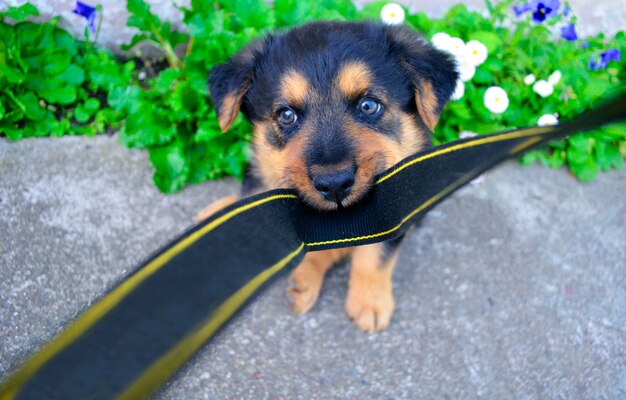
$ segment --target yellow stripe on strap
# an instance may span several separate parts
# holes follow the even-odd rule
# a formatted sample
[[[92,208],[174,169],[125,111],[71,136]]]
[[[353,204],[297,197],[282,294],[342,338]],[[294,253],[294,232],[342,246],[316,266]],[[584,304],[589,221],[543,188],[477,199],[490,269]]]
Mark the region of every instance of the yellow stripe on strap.
[[[389,234],[398,230],[413,217],[420,212],[466,183],[474,177],[474,173],[470,173],[463,176],[448,186],[425,202],[420,206],[414,210],[408,215],[397,225],[392,228],[382,232],[363,236],[325,241],[311,243],[307,243],[307,246],[317,246],[349,242],[372,239]]]
[[[417,158],[407,163],[402,165],[376,181],[375,184],[379,184],[390,178],[405,169],[413,165],[431,158],[444,154],[467,148],[478,146],[484,144],[491,143],[514,138],[544,134],[555,129],[552,127],[537,127],[520,131],[505,133],[500,135],[490,136],[483,139],[471,140],[473,141],[457,144],[425,155]]]
[[[198,350],[241,306],[251,296],[257,291],[259,287],[274,275],[280,271],[304,249],[304,242],[299,247],[276,264],[262,272],[251,280],[223,303],[204,323],[200,328],[183,339],[154,363],[138,378],[115,398],[122,400],[131,400],[143,397],[164,382]]]
[[[297,195],[287,194],[282,194],[268,197],[232,210],[194,232],[161,254],[143,268],[126,279],[98,302],[81,315],[66,329],[48,345],[26,362],[23,367],[6,386],[5,398],[10,399],[14,398],[21,386],[49,360],[58,353],[75,341],[107,313],[118,304],[139,285],[182,251],[194,243],[206,234],[237,215],[268,202],[281,199],[297,199]]]

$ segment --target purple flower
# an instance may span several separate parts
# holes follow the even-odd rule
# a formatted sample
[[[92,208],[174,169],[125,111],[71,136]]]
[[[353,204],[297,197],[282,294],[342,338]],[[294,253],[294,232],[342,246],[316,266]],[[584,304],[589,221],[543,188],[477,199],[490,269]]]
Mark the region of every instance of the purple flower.
[[[621,54],[620,50],[615,48],[611,48],[600,54],[600,56],[602,60],[605,64],[607,64],[611,61],[620,61],[621,59]]]
[[[523,14],[531,10],[532,8],[531,4],[529,2],[525,2],[514,6],[512,8],[517,17],[519,17]]]
[[[532,18],[535,23],[540,23],[546,20],[547,18],[551,18],[556,16],[560,5],[560,0],[532,0],[530,4],[532,13]]]
[[[575,30],[575,26],[573,23],[569,23],[571,24],[561,27],[561,36],[565,39],[569,41],[574,41],[578,39],[578,38],[577,34]]]
[[[597,71],[600,69],[606,69],[608,65],[611,61],[621,61],[621,53],[619,49],[612,48],[600,53],[600,57],[593,56],[589,62],[588,69],[595,71]]]
[[[83,3],[79,1],[76,1],[75,9],[71,11],[74,13],[83,17],[87,20],[89,28],[92,33],[95,32],[95,28],[96,8]]]

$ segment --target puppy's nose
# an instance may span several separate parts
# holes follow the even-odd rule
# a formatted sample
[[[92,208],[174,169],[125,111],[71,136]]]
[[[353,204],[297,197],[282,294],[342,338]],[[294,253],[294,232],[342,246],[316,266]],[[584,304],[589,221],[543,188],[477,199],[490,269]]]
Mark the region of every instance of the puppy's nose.
[[[314,187],[328,200],[339,203],[347,197],[354,183],[354,169],[352,168],[321,174],[314,178]]]

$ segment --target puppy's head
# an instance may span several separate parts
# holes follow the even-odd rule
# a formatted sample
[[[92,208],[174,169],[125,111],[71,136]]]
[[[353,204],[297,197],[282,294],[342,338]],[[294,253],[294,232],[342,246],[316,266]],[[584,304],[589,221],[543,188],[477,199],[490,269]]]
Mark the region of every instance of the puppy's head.
[[[375,176],[405,157],[429,145],[431,132],[438,121],[442,108],[452,93],[457,77],[454,63],[446,54],[436,50],[415,33],[405,28],[384,26],[368,22],[354,23],[320,22],[306,25],[252,44],[224,64],[216,66],[210,76],[210,89],[222,131],[228,130],[240,108],[253,124],[255,156],[252,164],[256,173],[267,187],[294,187],[306,202],[319,209],[330,210],[351,205],[364,196],[372,185]]]

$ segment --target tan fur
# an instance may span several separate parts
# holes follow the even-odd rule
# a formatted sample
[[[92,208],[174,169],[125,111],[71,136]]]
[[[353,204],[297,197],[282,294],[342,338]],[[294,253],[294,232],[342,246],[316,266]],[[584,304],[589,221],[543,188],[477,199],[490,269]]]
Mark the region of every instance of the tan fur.
[[[254,152],[256,160],[255,171],[258,174],[266,188],[271,188],[284,187],[283,174],[284,170],[283,163],[282,151],[273,147],[268,141],[266,135],[266,131],[272,128],[272,122],[255,122],[253,140]]]
[[[326,272],[335,264],[352,253],[352,266],[345,309],[357,327],[368,332],[380,331],[388,327],[394,308],[392,288],[392,274],[397,258],[397,253],[383,259],[383,244],[374,244],[355,248],[321,251],[306,254],[303,261],[290,275],[287,291],[292,301],[292,309],[298,313],[305,313],[311,309],[317,300]],[[268,141],[268,132],[281,142],[281,130],[273,119],[254,122],[255,173],[261,180],[264,189],[288,187],[297,189],[303,199],[318,209],[331,210],[338,208],[336,204],[328,201],[313,187],[309,173],[318,174],[346,168],[352,165],[352,160],[333,165],[312,166],[307,170],[304,152],[314,131],[313,126],[305,121],[296,134],[279,149]],[[386,109],[383,117],[387,123],[399,123],[400,130],[396,136],[383,135],[346,115],[342,121],[343,127],[356,148],[356,161],[357,169],[354,184],[349,195],[342,203],[344,207],[354,204],[370,188],[376,175],[427,145],[427,138],[423,127],[418,126],[414,115],[404,113],[397,104],[390,103],[378,94]],[[349,62],[340,69],[333,84],[333,99],[357,99],[370,89],[372,73],[363,62]],[[326,100],[320,96],[301,74],[293,70],[288,72],[279,80],[281,95],[291,106],[298,107]],[[417,109],[428,128],[432,130],[438,121],[436,97],[429,83],[423,82],[416,86]],[[220,109],[219,120],[222,130],[228,129],[236,117],[245,88],[241,93],[234,93],[226,97]],[[206,208],[197,218],[202,219],[237,200],[234,195],[219,201]]]
[[[390,114],[402,115],[401,124],[400,141],[394,138],[382,135],[364,126],[348,120],[344,124],[347,133],[352,136],[357,149],[357,172],[351,194],[341,203],[345,206],[353,204],[362,194],[370,189],[373,177],[418,150],[424,148],[426,141],[425,137],[416,125],[411,116],[400,112]]]
[[[284,100],[290,105],[296,107],[302,107],[304,104],[309,92],[309,84],[305,77],[301,74],[293,70],[288,72],[283,76],[281,84],[281,94]]]
[[[214,202],[208,206],[204,208],[201,212],[196,215],[196,221],[200,222],[206,219],[218,211],[236,202],[240,198],[234,194],[230,196],[224,197]]]
[[[402,159],[411,155],[418,151],[426,148],[428,144],[427,134],[419,127],[415,121],[415,116],[402,112],[399,113],[401,122],[400,139],[402,149],[399,155]]]
[[[222,132],[227,132],[234,122],[239,112],[243,99],[243,98],[251,83],[247,82],[240,90],[227,94],[222,103],[217,107],[218,115],[218,122]]]
[[[309,168],[312,175],[322,174],[345,169],[352,167],[352,163],[349,159],[345,161],[340,163],[329,165],[314,165]]]
[[[439,115],[437,111],[438,105],[437,99],[431,84],[427,81],[423,81],[418,84],[415,97],[418,111],[422,119],[430,131],[433,131],[439,119]]]
[[[348,293],[345,308],[347,313],[356,325],[361,329],[368,332],[374,332],[383,330],[387,328],[394,310],[394,303],[392,285],[392,275],[397,259],[397,251],[382,265],[381,254],[384,244],[372,244],[355,248],[352,258],[352,268],[349,281]]]
[[[290,275],[287,291],[292,300],[292,310],[300,314],[308,312],[314,305],[318,298],[326,272],[334,265],[340,261],[350,253],[352,249],[332,249],[334,250],[319,251],[306,254],[303,261]]]
[[[371,84],[371,72],[365,63],[361,62],[350,62],[341,67],[337,75],[336,84],[342,94],[351,99],[361,96],[367,91]]]

